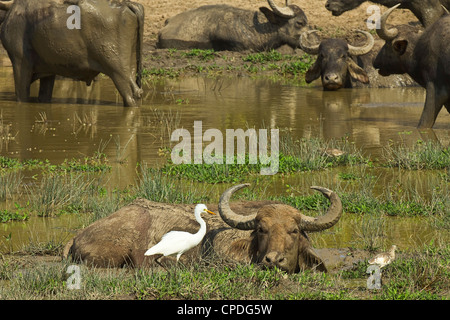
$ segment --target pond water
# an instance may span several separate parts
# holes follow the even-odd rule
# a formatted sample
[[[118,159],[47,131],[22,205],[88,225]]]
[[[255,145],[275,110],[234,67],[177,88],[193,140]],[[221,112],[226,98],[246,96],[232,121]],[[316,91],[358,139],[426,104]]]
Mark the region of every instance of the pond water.
[[[134,183],[136,176],[136,163],[146,163],[150,166],[158,165],[162,159],[158,152],[162,146],[167,146],[170,135],[176,128],[184,128],[193,133],[195,121],[202,121],[203,131],[214,127],[224,133],[226,129],[269,128],[288,128],[295,138],[318,137],[328,139],[347,137],[368,155],[377,156],[390,141],[414,144],[419,139],[434,139],[447,146],[450,141],[450,115],[442,110],[433,129],[422,133],[416,129],[423,106],[425,91],[421,88],[373,89],[345,89],[335,92],[325,92],[319,87],[301,87],[284,85],[264,79],[252,79],[241,77],[167,79],[146,84],[144,100],[139,108],[125,108],[111,80],[102,76],[89,87],[82,83],[69,80],[56,80],[53,104],[21,103],[15,102],[12,67],[0,67],[0,125],[3,135],[0,145],[0,155],[21,159],[48,159],[51,163],[59,164],[68,159],[91,156],[98,151],[105,153],[108,159],[112,160],[113,168],[109,184],[122,188]],[[0,241],[4,242],[9,234],[16,233],[25,241],[27,231],[20,231],[28,226],[30,236],[42,234],[35,229],[54,230],[43,233],[49,235],[55,230],[71,228],[66,225],[73,225],[62,219],[42,219],[32,219],[26,223],[8,223],[0,226]],[[291,178],[303,185],[308,179],[304,176]],[[339,245],[349,245],[349,239],[339,240]],[[32,95],[37,97],[37,85],[32,86]],[[416,225],[424,225],[419,221]]]

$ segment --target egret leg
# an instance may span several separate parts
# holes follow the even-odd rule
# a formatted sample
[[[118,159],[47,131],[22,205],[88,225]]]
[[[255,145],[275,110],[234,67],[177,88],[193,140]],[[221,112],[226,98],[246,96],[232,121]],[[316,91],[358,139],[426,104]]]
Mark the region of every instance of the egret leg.
[[[165,270],[169,273],[168,269],[158,260],[162,257],[163,257],[163,255],[159,255],[154,261]]]

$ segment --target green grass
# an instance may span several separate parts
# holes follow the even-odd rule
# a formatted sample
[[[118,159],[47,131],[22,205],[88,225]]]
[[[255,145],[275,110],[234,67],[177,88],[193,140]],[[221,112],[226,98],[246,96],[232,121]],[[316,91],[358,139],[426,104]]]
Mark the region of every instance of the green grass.
[[[15,204],[15,210],[3,209],[5,210],[0,210],[0,222],[3,223],[13,221],[24,221],[29,219],[30,213],[28,209],[26,208],[21,207],[19,204]]]
[[[315,138],[307,139],[293,140],[289,134],[282,136],[279,146],[280,150],[278,158],[278,174],[291,174],[301,172],[306,172],[320,170],[340,166],[368,163],[368,160],[362,156],[361,152],[357,149],[345,139],[327,142]],[[225,154],[221,160],[221,164],[216,163],[210,164],[174,164],[169,157],[166,163],[161,169],[162,172],[170,176],[201,182],[211,183],[240,182],[247,180],[249,177],[259,175],[262,168],[270,166],[270,163],[261,163],[259,157],[256,163],[250,163],[249,154],[245,153],[245,159],[238,160],[236,155],[229,165]],[[345,152],[339,156],[331,156],[325,151],[332,147],[337,147]]]
[[[4,201],[12,198],[16,194],[20,193],[20,187],[23,183],[23,174],[18,171],[14,170],[12,171],[0,172],[0,201]]]
[[[266,52],[253,53],[243,57],[243,61],[247,62],[264,64],[264,63],[280,61],[288,57],[284,55],[275,50],[271,50]]]
[[[26,159],[22,161],[18,159],[0,156],[0,169],[4,172],[8,172],[15,169],[20,170],[39,170],[49,172],[105,172],[109,171],[111,168],[105,155],[101,153],[95,153],[94,156],[89,157],[85,157],[81,159],[66,159],[60,165],[51,164],[49,160],[30,159]]]
[[[214,59],[215,57],[215,51],[211,49],[193,49],[191,50],[186,52],[182,52],[181,55],[182,57],[195,58],[193,57],[200,59],[198,60],[207,61]]]
[[[70,275],[67,271],[70,264],[66,261],[58,262],[41,262],[34,260],[27,261],[15,256],[0,256],[0,280],[6,281],[7,285],[0,286],[0,296],[4,299],[122,299],[159,300],[182,299],[209,300],[213,299],[246,300],[282,299],[287,300],[344,300],[363,299],[374,300],[415,299],[440,300],[449,298],[450,274],[450,245],[439,246],[424,246],[410,252],[399,252],[395,261],[383,269],[381,289],[371,290],[366,287],[367,273],[368,261],[361,261],[351,269],[328,273],[316,273],[308,271],[297,274],[287,274],[277,269],[266,270],[254,265],[209,264],[204,262],[192,262],[187,265],[167,266],[169,273],[159,268],[153,267],[130,269],[104,269],[88,268],[79,264],[81,278],[80,289],[69,290],[67,286]]]
[[[169,178],[162,171],[153,169],[143,165],[140,171],[140,176],[133,190],[134,197],[142,197],[155,202],[176,203],[196,203],[209,200],[208,193],[204,188],[199,188],[192,186],[183,186],[173,179]]]
[[[393,167],[398,167],[403,169],[412,170],[434,169],[438,170],[443,169],[448,169],[450,166],[450,147],[444,147],[433,142],[424,142],[420,140],[410,147],[401,145],[397,146],[390,145],[385,148],[385,152],[386,166]]]
[[[151,60],[155,63],[150,63],[144,67],[142,74],[144,82],[150,82],[159,78],[179,78],[187,75],[192,76],[203,75],[209,77],[219,77],[224,75],[237,74],[241,76],[245,74],[252,77],[259,76],[278,81],[287,82],[297,85],[305,85],[304,76],[306,72],[314,62],[314,58],[306,54],[302,56],[283,54],[275,50],[264,52],[254,53],[243,55],[229,55],[209,49],[200,49],[184,50],[168,49],[165,58],[168,59],[181,59],[186,58],[189,60],[188,64],[184,63],[177,67],[168,67],[164,64],[158,65],[165,55],[163,51],[160,56],[154,56]]]
[[[210,261],[198,261],[186,266],[170,267],[170,274],[157,268],[96,270],[80,266],[83,278],[81,290],[67,290],[67,262],[40,262],[39,257],[59,256],[66,240],[61,239],[39,243],[32,241],[17,254],[0,255],[0,296],[4,299],[255,299],[387,299],[450,299],[449,282],[450,247],[446,244],[433,244],[400,252],[399,257],[383,271],[383,287],[379,290],[366,289],[367,262],[363,261],[350,270],[341,270],[326,274],[307,272],[289,275],[277,270],[264,270],[252,265],[235,265]],[[227,167],[199,168],[198,176],[180,179],[181,173],[168,175],[161,170],[139,165],[139,177],[134,185],[122,190],[108,189],[108,170],[91,170],[83,165],[108,164],[108,159],[96,156],[52,166],[48,161],[20,161],[3,157],[2,174],[17,174],[12,191],[6,191],[5,203],[13,201],[15,207],[0,211],[0,221],[27,220],[31,215],[51,216],[67,213],[84,213],[80,218],[84,226],[106,216],[137,197],[143,197],[157,202],[182,203],[215,202],[217,198],[215,185],[195,182],[210,179],[213,184],[227,172],[216,172]],[[356,247],[376,252],[387,245],[383,241],[390,216],[406,217],[415,216],[425,217],[425,222],[447,234],[450,227],[450,209],[449,187],[445,172],[440,175],[434,174],[430,192],[426,195],[416,191],[414,186],[406,187],[400,182],[383,187],[384,180],[373,175],[378,169],[345,139],[329,142],[313,139],[294,140],[288,137],[280,141],[280,150],[284,153],[279,167],[288,169],[279,175],[282,180],[291,175],[304,178],[303,168],[325,172],[326,186],[338,193],[343,203],[344,215],[356,215],[361,218],[354,223],[354,239]],[[304,190],[298,191],[291,186],[277,194],[268,194],[258,179],[259,166],[235,166],[233,175],[241,175],[246,182],[252,182],[252,187],[242,190],[235,198],[277,200],[295,207],[313,216],[323,214],[330,203],[319,193]],[[41,170],[35,183],[23,187],[24,181],[20,177],[31,168]],[[345,153],[339,157],[328,156],[323,150],[330,147],[342,149]],[[15,203],[16,196],[26,197],[28,205]],[[12,240],[11,235],[4,235],[2,240],[5,248]],[[392,169],[380,163],[380,169],[392,173]],[[20,260],[27,255],[33,255],[28,262]],[[192,168],[184,168],[189,174],[193,174]]]
[[[237,163],[237,159],[235,156],[233,163],[227,165],[225,155],[221,164],[173,164],[170,159],[161,169],[163,173],[174,177],[186,179],[199,182],[213,183],[240,182],[248,180],[249,176],[255,176],[260,174],[262,168],[270,167],[270,164],[262,164],[258,161],[255,165],[250,163],[248,154],[246,154],[245,163],[241,164]],[[329,157],[325,155],[320,155],[314,158],[309,158],[305,159],[281,153],[279,155],[279,161],[278,174],[287,174],[301,172],[305,172],[324,169],[339,165],[340,160]]]

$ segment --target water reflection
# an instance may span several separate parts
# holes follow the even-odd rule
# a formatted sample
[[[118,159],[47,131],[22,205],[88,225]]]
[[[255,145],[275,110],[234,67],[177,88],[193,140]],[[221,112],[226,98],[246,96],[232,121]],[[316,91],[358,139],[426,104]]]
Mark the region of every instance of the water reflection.
[[[418,88],[341,90],[337,92],[325,92],[318,88],[306,88],[280,85],[267,80],[254,80],[246,78],[221,78],[217,79],[197,78],[179,80],[166,80],[151,84],[146,88],[147,96],[140,108],[122,108],[120,98],[109,78],[100,78],[89,88],[82,83],[69,80],[57,81],[53,104],[24,103],[19,105],[13,101],[13,89],[11,68],[1,68],[0,73],[1,94],[0,101],[3,124],[11,124],[11,130],[18,133],[14,142],[3,148],[2,153],[21,158],[45,158],[57,163],[67,158],[91,155],[98,150],[100,142],[109,141],[112,136],[119,136],[121,141],[135,140],[128,145],[129,159],[131,163],[146,161],[152,164],[157,158],[157,151],[161,143],[155,135],[158,131],[154,110],[171,111],[180,114],[180,126],[192,131],[194,121],[202,121],[204,130],[211,128],[222,130],[252,127],[259,128],[275,127],[288,128],[295,137],[321,137],[325,139],[347,137],[370,154],[376,154],[390,141],[413,143],[425,136],[415,128],[421,113],[424,99],[424,89]],[[449,140],[450,116],[445,112],[441,112],[431,135],[445,145]],[[110,158],[115,156],[115,147],[111,142],[105,152]],[[37,95],[35,84],[32,91]]]

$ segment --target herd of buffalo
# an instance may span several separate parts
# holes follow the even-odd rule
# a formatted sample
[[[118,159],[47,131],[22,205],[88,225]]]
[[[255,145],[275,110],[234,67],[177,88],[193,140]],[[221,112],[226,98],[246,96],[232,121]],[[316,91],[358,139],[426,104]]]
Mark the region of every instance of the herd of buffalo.
[[[273,0],[267,0],[270,8],[262,7],[255,11],[219,4],[199,7],[169,18],[159,33],[157,46],[161,48],[265,51],[287,45],[317,56],[316,62],[306,73],[306,82],[321,78],[324,90],[336,90],[343,87],[353,87],[353,81],[368,83],[367,65],[359,63],[358,57],[370,56],[370,67],[377,69],[380,76],[407,74],[418,84],[426,89],[426,100],[418,128],[432,128],[443,105],[450,113],[450,16],[447,11],[450,7],[450,0],[371,0],[376,3],[389,7],[381,16],[377,35],[385,42],[371,55],[376,46],[374,37],[370,32],[358,30],[366,39],[364,45],[354,46],[341,39],[326,39],[319,41],[318,32],[308,26],[307,16],[299,6],[287,2],[284,6],[277,6]],[[137,106],[142,93],[141,82],[143,47],[144,9],[140,3],[123,0],[0,0],[0,37],[12,63],[17,101],[26,101],[30,98],[30,84],[39,78],[39,101],[51,102],[55,75],[84,81],[88,86],[99,73],[104,73],[112,79],[126,106]],[[297,272],[306,268],[326,271],[323,261],[313,250],[306,232],[324,230],[336,224],[341,216],[342,206],[339,197],[328,189],[316,187],[331,203],[326,214],[314,219],[287,205],[265,202],[236,202],[230,205],[229,201],[232,194],[247,185],[238,185],[223,192],[218,207],[222,220],[216,221],[195,254],[204,255],[213,252],[224,257],[276,266],[288,272]],[[192,206],[164,204],[138,199],[133,203],[81,231],[66,246],[65,255],[101,266],[141,265],[148,261],[143,252],[159,241],[164,233],[173,229],[195,230],[197,224],[192,218]],[[416,16],[423,26],[400,25],[388,26],[387,19],[396,8],[410,9]],[[325,7],[335,16],[357,7],[366,0],[328,0]],[[78,12],[82,27],[68,28],[68,18]],[[79,10],[68,11],[69,6],[74,6]]]

